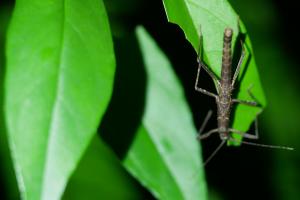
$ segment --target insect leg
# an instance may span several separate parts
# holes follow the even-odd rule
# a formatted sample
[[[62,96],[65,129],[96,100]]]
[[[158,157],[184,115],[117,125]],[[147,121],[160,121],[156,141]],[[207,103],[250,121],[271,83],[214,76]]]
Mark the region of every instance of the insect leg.
[[[203,124],[202,122],[201,129],[200,127],[198,134],[199,132],[199,136],[201,134],[206,126],[206,125],[212,114],[212,110],[209,110],[205,118]]]
[[[276,149],[290,150],[294,150],[294,148],[285,146],[270,145],[262,144],[255,143],[246,141],[241,141],[241,143],[249,145],[264,147]],[[240,134],[245,138],[252,139],[257,139],[259,138],[258,131],[258,124],[257,119],[256,117],[255,124],[255,135],[254,135],[233,129],[229,129],[229,131]],[[231,140],[236,140],[233,138],[231,138]]]
[[[198,57],[197,62],[198,62],[198,66],[202,66],[204,69],[214,81],[216,81],[218,85],[220,84],[218,79],[212,71],[208,69],[208,67],[201,61],[200,57]]]
[[[207,73],[208,73],[211,78],[219,84],[219,82],[217,78],[208,68],[201,60],[201,51],[202,45],[201,47],[202,42],[201,42],[203,38],[202,36],[201,27],[200,28],[199,45],[199,49],[197,55],[198,68],[196,80],[195,85],[195,90],[202,93],[212,97],[218,98],[216,97],[218,96],[204,89],[198,87],[198,82],[200,74],[201,68],[202,67],[204,68]]]
[[[229,131],[235,133],[240,134],[243,138],[252,139],[257,139],[259,138],[258,127],[258,121],[256,117],[255,122],[255,135],[244,132],[234,129],[230,128]]]
[[[239,134],[243,137],[249,139],[257,139],[259,138],[255,135],[244,132],[234,129],[231,129],[230,127],[229,131],[235,133]]]
[[[231,85],[233,86],[231,87],[233,87],[238,76],[240,71],[240,68],[244,60],[245,56],[245,49],[242,41],[241,40],[242,51],[241,56],[239,60],[238,64],[233,77]]]
[[[204,134],[198,135],[197,138],[199,140],[205,139],[211,135],[213,133],[214,133],[218,132],[218,128],[214,129],[213,129],[208,132]]]
[[[222,140],[218,147],[214,150],[214,151],[205,161],[203,165],[204,166],[216,155],[219,150],[223,147],[226,142],[226,140]]]
[[[251,89],[253,86],[252,84],[247,90],[248,94],[254,101],[243,100],[235,99],[232,100],[233,103],[240,103],[245,105],[254,106],[259,106],[259,105],[256,100],[256,99],[253,94],[252,95]]]
[[[195,90],[202,93],[212,97],[217,98],[217,95],[214,94],[204,89],[198,87],[198,83],[201,67],[201,63],[199,63],[199,65],[196,79],[195,86]]]
[[[255,101],[253,102],[259,102],[257,100],[252,93],[251,90],[253,86],[253,84],[251,84],[248,88],[247,90],[248,94],[251,98],[253,100]],[[259,103],[256,104],[259,105]]]
[[[235,103],[240,103],[246,105],[253,106],[257,106],[258,104],[258,103],[254,101],[242,100],[236,99],[232,99],[232,102]]]
[[[201,52],[203,51],[201,51],[203,47],[202,44],[203,38],[201,29],[201,25],[199,28],[199,48],[197,53],[197,57],[198,67],[201,67],[201,65],[204,69],[215,82],[217,82],[218,86],[220,84],[218,79],[212,71],[208,69],[208,68],[203,62],[201,58]]]

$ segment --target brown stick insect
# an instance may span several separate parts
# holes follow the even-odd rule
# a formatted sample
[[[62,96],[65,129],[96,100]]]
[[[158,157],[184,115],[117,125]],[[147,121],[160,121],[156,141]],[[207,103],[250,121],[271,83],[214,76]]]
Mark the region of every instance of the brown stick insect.
[[[198,68],[196,80],[195,85],[195,90],[211,97],[215,98],[217,106],[217,114],[218,128],[213,129],[203,134],[202,133],[208,121],[213,112],[209,111],[199,131],[198,139],[200,140],[204,139],[208,137],[214,133],[218,133],[220,137],[221,141],[220,145],[216,148],[214,152],[208,157],[204,164],[208,163],[227,141],[234,141],[236,140],[232,137],[232,133],[236,133],[240,135],[244,138],[251,139],[259,139],[257,124],[257,120],[255,120],[255,135],[251,134],[238,130],[229,127],[230,121],[230,116],[233,104],[238,103],[250,106],[258,106],[258,103],[255,101],[241,100],[232,98],[232,92],[234,88],[236,80],[239,74],[241,66],[245,57],[245,50],[242,42],[242,52],[237,66],[234,74],[232,78],[232,56],[231,43],[233,34],[233,30],[230,28],[225,28],[224,33],[223,45],[222,60],[221,76],[220,81],[213,72],[209,70],[207,66],[201,61],[200,54],[200,49],[198,55]],[[208,74],[216,83],[217,95],[204,89],[198,87],[198,82],[201,68],[203,68]],[[241,143],[258,146],[272,148],[282,149],[289,150],[293,150],[293,148],[283,146],[279,146],[260,144],[245,141],[241,141]],[[253,96],[248,89],[249,96],[253,98]],[[202,36],[200,33],[200,42]]]

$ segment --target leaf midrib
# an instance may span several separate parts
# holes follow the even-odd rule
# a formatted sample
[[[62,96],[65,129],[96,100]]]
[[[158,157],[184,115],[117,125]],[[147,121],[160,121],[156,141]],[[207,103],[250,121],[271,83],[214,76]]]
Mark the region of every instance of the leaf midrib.
[[[41,191],[40,196],[41,194],[40,199],[44,199],[45,187],[46,183],[45,183],[48,170],[49,155],[52,141],[53,137],[52,136],[54,132],[55,123],[53,123],[54,119],[56,115],[59,99],[59,93],[62,83],[62,75],[61,71],[63,66],[62,65],[62,60],[64,52],[64,46],[66,19],[65,9],[66,5],[65,0],[63,0],[62,4],[61,15],[61,32],[59,42],[59,52],[57,62],[57,66],[56,83],[57,81],[56,87],[54,100],[53,102],[52,113],[50,117],[49,125],[48,130],[48,135],[47,145],[45,153],[44,167],[42,179]]]
[[[166,170],[166,174],[167,172],[171,178],[172,179],[173,179],[178,192],[181,196],[180,195],[181,199],[184,199],[183,192],[180,188],[176,178],[172,178],[174,177],[174,174],[170,169],[169,165],[167,164],[165,156],[159,156],[161,159],[164,166]],[[147,124],[144,119],[141,127],[144,129],[145,133],[143,134],[146,134],[153,147],[159,155],[163,155],[157,146],[157,144],[151,135],[150,130],[152,129],[147,128]],[[153,187],[152,190],[154,190],[154,191],[157,196],[157,197],[161,198],[165,197],[165,193],[160,192],[157,188]],[[140,159],[135,158],[135,154],[131,154],[131,158],[137,162],[135,163],[139,163]],[[145,183],[146,186],[152,185],[147,183],[150,182],[146,180],[148,179],[140,180]],[[134,174],[136,173],[133,171],[130,172],[137,177],[139,177],[138,176]],[[164,194],[163,196],[160,194]]]

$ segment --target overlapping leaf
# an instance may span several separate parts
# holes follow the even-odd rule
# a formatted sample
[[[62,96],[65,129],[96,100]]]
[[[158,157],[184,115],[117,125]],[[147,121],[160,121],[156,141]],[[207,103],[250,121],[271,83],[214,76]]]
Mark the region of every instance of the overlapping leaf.
[[[124,162],[129,171],[136,177],[159,199],[206,199],[206,184],[204,178],[203,168],[201,162],[201,154],[198,143],[196,139],[196,131],[193,125],[192,117],[185,100],[182,88],[168,61],[162,52],[143,28],[137,28],[137,35],[141,48],[147,73],[147,77],[146,108],[142,123],[137,132],[134,142],[131,147]]]

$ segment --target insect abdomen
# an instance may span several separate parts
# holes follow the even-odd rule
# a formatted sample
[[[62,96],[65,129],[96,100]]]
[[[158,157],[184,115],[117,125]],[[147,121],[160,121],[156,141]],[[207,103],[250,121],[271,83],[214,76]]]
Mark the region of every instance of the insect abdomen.
[[[221,96],[221,98],[219,97],[217,105],[218,115],[218,123],[219,131],[223,132],[227,132],[227,130],[229,126],[229,122],[231,107],[231,97],[229,96]],[[222,129],[223,131],[220,130]]]

